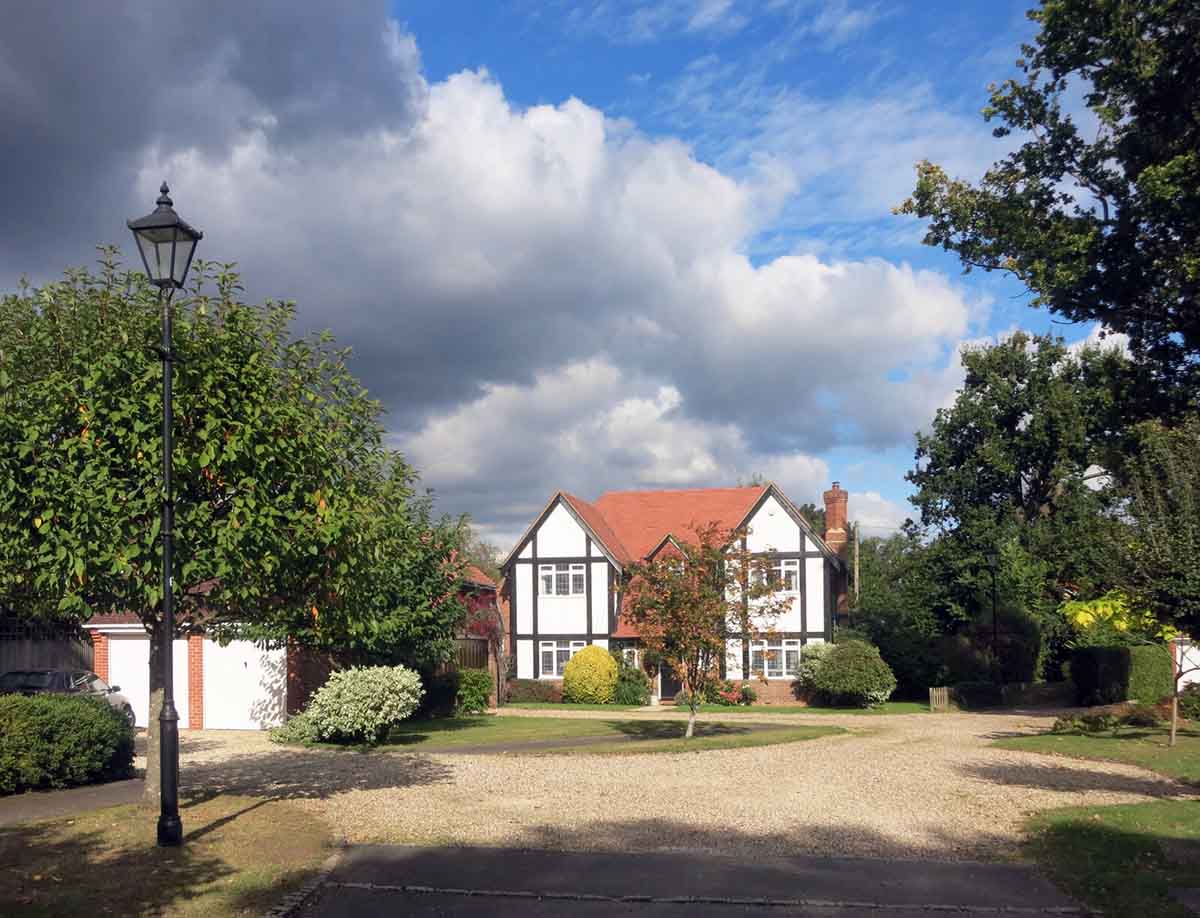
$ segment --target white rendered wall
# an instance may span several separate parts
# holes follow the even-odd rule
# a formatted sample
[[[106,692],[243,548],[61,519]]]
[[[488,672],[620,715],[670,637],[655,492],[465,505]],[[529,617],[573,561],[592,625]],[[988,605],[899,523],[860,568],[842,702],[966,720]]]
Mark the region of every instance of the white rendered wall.
[[[517,640],[517,678],[524,679],[533,679],[534,642],[530,640]]]
[[[801,551],[801,529],[773,496],[769,496],[748,524],[747,547],[751,552],[760,552],[770,550],[785,552]]]
[[[584,557],[586,534],[563,504],[559,502],[544,521],[537,531],[537,554],[542,557]]]
[[[804,542],[805,546],[804,550],[807,552],[815,552],[820,550],[817,544],[809,537],[805,535]]]
[[[528,559],[532,557],[532,543],[530,542],[524,546],[518,555],[519,558]]]
[[[592,632],[608,634],[608,609],[609,595],[608,586],[609,564],[605,563],[591,563],[591,592],[592,614]]]
[[[727,640],[726,645],[726,679],[737,680],[743,678],[743,642],[739,640]]]
[[[1180,688],[1200,681],[1200,647],[1193,643],[1175,644],[1179,670],[1183,672],[1178,682]]]
[[[594,646],[597,646],[607,650],[610,642],[606,639],[596,639],[592,642]]]
[[[512,565],[514,574],[516,609],[516,629],[518,634],[528,634],[533,632],[533,606],[535,569],[533,565],[519,563]]]
[[[807,630],[812,633],[826,630],[825,601],[825,585],[824,566],[826,562],[823,558],[807,558],[805,562],[806,569],[805,573],[806,579],[805,587],[807,604],[806,613]]]
[[[555,596],[538,595],[538,634],[587,634],[587,606],[586,595]]]

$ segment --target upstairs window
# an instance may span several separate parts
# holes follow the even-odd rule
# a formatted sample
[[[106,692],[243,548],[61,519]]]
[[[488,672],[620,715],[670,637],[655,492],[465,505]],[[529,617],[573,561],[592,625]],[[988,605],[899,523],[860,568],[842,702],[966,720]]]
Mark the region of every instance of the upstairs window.
[[[586,587],[586,564],[578,563],[539,564],[540,595],[546,596],[559,595],[584,595]]]
[[[799,559],[775,559],[770,561],[764,572],[760,574],[760,578],[764,577],[769,584],[777,590],[783,592],[797,592],[799,588]]]

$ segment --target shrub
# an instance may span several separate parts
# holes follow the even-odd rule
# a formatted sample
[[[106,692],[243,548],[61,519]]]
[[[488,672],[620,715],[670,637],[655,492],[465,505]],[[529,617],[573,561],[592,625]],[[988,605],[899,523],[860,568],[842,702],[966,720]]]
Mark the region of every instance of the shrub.
[[[1154,704],[1169,696],[1173,691],[1174,685],[1172,656],[1165,645],[1142,645],[1129,648],[1131,660],[1127,697],[1143,704]]]
[[[134,745],[133,731],[122,714],[104,700],[83,696],[49,695],[23,696],[0,696],[0,794],[43,788],[58,788],[125,778],[131,776]]]
[[[557,681],[547,681],[535,679],[513,679],[507,683],[507,700],[514,703],[529,702],[540,702],[559,703],[563,702],[562,685]]]
[[[649,703],[651,690],[649,678],[641,668],[630,664],[619,650],[613,650],[612,655],[617,667],[617,679],[612,699],[614,704],[625,705],[645,705]]]
[[[755,689],[749,683],[743,683],[740,688],[739,693],[740,704],[747,705],[753,704],[757,699],[757,694]]]
[[[1139,705],[1127,713],[1122,718],[1122,723],[1129,726],[1147,728],[1153,728],[1161,725],[1165,719],[1159,708],[1153,705]]]
[[[834,705],[869,707],[881,704],[890,697],[896,686],[895,676],[881,657],[877,648],[861,642],[848,642],[835,645],[823,659],[814,677],[814,683],[818,696],[828,703]]]
[[[415,713],[423,692],[418,673],[403,666],[350,668],[335,672],[312,698],[307,709],[320,739],[339,742],[354,741],[377,743],[385,739],[389,729]]]
[[[1085,706],[1112,704],[1126,700],[1131,670],[1131,655],[1128,647],[1109,647],[1092,646],[1076,649],[1071,661],[1071,676],[1076,688],[1078,702]]]
[[[792,686],[792,691],[796,698],[803,700],[812,698],[817,694],[816,681],[816,676],[823,662],[832,649],[833,645],[822,643],[820,644],[806,644],[801,649],[801,659]]]
[[[452,670],[441,672],[426,672],[421,675],[421,680],[425,690],[414,716],[422,718],[449,717],[456,713],[460,680],[459,671]]]
[[[617,665],[607,650],[596,645],[589,645],[574,655],[567,664],[564,670],[562,691],[564,701],[575,703],[606,704],[612,701],[617,680]]]
[[[1054,734],[1070,734],[1083,732],[1083,726],[1079,718],[1074,716],[1063,716],[1056,719],[1050,729],[1050,732]]]
[[[459,671],[459,676],[455,710],[457,714],[474,714],[486,712],[492,685],[491,673],[485,669],[464,669]]]
[[[1121,717],[1114,714],[1106,713],[1104,714],[1094,714],[1082,716],[1079,720],[1083,730],[1089,733],[1111,732],[1116,730],[1121,723]]]
[[[967,710],[975,710],[983,708],[998,707],[1003,706],[1003,687],[988,681],[964,681],[953,686],[951,694],[956,705]]]
[[[271,729],[269,733],[269,739],[273,742],[283,744],[290,744],[309,745],[320,740],[315,724],[307,712],[301,712],[292,716],[281,726]]]
[[[1200,683],[1193,683],[1185,687],[1180,694],[1178,704],[1179,714],[1189,720],[1200,720]]]

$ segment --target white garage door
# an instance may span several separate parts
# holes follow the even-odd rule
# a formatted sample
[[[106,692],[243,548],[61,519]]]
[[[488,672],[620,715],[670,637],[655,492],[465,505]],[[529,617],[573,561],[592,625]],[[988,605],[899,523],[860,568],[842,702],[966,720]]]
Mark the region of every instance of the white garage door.
[[[149,637],[143,634],[120,635],[109,634],[109,685],[120,686],[121,693],[128,698],[135,713],[136,725],[145,727],[148,721],[149,699]],[[186,640],[175,640],[173,656],[175,700],[181,729],[186,728],[188,721],[188,653]]]
[[[210,729],[262,729],[283,723],[286,702],[286,655],[284,649],[264,650],[247,641],[235,641],[224,647],[206,638],[203,651],[204,707],[204,727]]]

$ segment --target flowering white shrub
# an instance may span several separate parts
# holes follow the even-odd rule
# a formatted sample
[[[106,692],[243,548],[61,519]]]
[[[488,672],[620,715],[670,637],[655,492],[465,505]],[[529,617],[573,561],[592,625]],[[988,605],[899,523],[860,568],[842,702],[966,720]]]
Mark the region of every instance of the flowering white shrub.
[[[416,709],[424,693],[417,673],[403,666],[355,668],[334,672],[312,698],[305,712],[313,724],[320,739],[330,741],[358,741],[377,743],[385,739],[390,728],[409,717]]]

